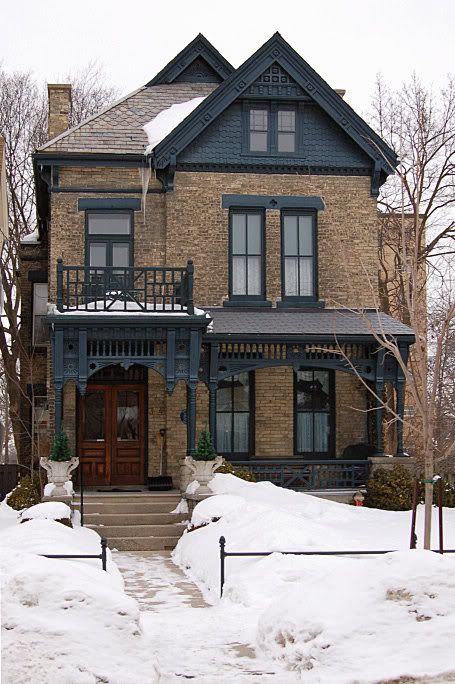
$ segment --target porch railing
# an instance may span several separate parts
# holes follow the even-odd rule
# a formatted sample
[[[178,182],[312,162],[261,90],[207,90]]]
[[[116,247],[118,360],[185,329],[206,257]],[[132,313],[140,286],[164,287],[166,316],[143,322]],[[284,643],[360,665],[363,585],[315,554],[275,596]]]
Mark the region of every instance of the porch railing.
[[[194,315],[193,290],[194,265],[192,261],[188,261],[186,267],[109,267],[67,266],[60,257],[57,261],[57,309],[61,312],[69,311],[140,312],[176,312],[183,311]]]
[[[367,460],[348,460],[334,459],[330,460],[274,459],[266,460],[232,461],[234,465],[250,471],[257,481],[269,481],[278,486],[299,491],[342,489],[357,489],[366,485],[371,463]]]

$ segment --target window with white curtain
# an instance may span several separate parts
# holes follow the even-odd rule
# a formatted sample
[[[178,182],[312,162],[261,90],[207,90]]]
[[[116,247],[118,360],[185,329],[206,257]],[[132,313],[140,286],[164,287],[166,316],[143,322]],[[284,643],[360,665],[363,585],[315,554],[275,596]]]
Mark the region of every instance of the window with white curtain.
[[[316,251],[315,240],[315,214],[286,211],[282,213],[282,249],[283,271],[283,299],[295,298],[306,299],[316,299],[316,270],[315,255]]]
[[[230,219],[230,239],[231,253],[230,258],[231,262],[230,267],[231,279],[230,296],[236,298],[246,298],[260,299],[264,298],[263,255],[264,212],[260,210],[231,210]]]
[[[253,389],[249,372],[232,376],[221,381],[218,386],[217,395],[216,434],[217,452],[221,454],[248,454],[250,450],[250,409]]]
[[[331,456],[333,401],[333,372],[326,370],[306,370],[295,372],[295,418],[296,452],[315,457],[327,457]]]

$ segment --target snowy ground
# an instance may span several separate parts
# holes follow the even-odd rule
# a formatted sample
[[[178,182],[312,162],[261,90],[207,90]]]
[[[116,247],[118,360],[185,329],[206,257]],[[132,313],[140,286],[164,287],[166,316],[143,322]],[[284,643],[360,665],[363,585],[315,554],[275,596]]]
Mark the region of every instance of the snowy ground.
[[[0,507],[0,556],[2,623],[2,684],[94,684],[104,682],[112,684],[134,684],[159,681],[148,640],[143,633],[137,602],[124,593],[122,577],[114,564],[109,561],[107,573],[101,570],[101,560],[59,560],[42,558],[38,553],[63,554],[100,554],[100,537],[91,530],[78,528],[72,529],[52,520],[37,519],[17,525],[17,514],[2,503]]]
[[[455,681],[455,557],[408,550],[410,514],[355,508],[276,488],[269,483],[247,484],[229,475],[216,475],[213,487],[219,495],[197,505],[192,523],[211,522],[206,526],[184,535],[171,558],[164,553],[134,554],[114,552],[107,574],[100,569],[100,561],[66,561],[41,558],[37,553],[99,553],[99,537],[89,529],[70,529],[54,521],[36,519],[18,526],[16,513],[0,505],[0,569],[2,574],[3,684],[120,684],[177,683],[186,679],[209,684],[239,683],[290,684],[302,681],[309,684],[378,684]],[[261,558],[227,558],[224,599],[219,599],[219,535],[226,536],[227,550],[264,550],[401,548],[399,553],[373,557],[300,557],[275,554]],[[445,546],[455,548],[455,510],[445,510]],[[419,510],[419,539],[422,514]]]
[[[281,666],[308,683],[377,683],[407,676],[418,677],[417,681],[432,681],[439,674],[448,682],[455,670],[453,639],[455,631],[455,557],[408,550],[410,513],[380,511],[343,505],[276,488],[269,483],[244,483],[229,475],[216,475],[212,488],[221,494],[198,504],[193,515],[193,523],[197,524],[221,516],[221,520],[184,535],[174,553],[174,559],[199,585],[207,601],[240,612],[243,632],[257,653],[275,659],[275,667]],[[398,553],[372,557],[303,557],[274,554],[263,558],[226,558],[225,598],[219,603],[219,574],[218,539],[222,534],[227,538],[226,550],[241,551],[384,549],[404,549]],[[455,510],[448,508],[445,512],[445,541],[447,547],[455,548]],[[418,537],[422,539],[421,524],[423,515],[419,510]]]

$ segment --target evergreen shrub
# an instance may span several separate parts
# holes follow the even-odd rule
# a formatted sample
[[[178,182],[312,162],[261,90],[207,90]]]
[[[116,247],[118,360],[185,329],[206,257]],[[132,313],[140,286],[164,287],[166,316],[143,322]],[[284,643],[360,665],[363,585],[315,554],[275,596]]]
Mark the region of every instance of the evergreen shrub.
[[[209,431],[205,428],[199,435],[197,448],[195,453],[191,455],[193,459],[199,461],[211,461],[216,459],[217,455],[211,441],[211,437]]]
[[[54,461],[62,462],[71,460],[72,456],[68,440],[66,433],[63,430],[56,434],[54,438],[54,442],[49,456],[49,460]]]
[[[412,509],[413,481],[411,474],[407,468],[400,464],[396,464],[391,468],[379,468],[374,470],[368,481],[364,504],[366,507],[388,510],[403,511]]]
[[[27,476],[22,477],[17,486],[10,495],[7,500],[8,505],[15,510],[23,510],[41,502],[41,491],[39,478],[36,474],[33,478],[27,475]]]
[[[231,474],[239,478],[249,482],[256,482],[255,476],[252,472],[247,469],[236,466],[229,462],[225,460],[222,466],[217,469],[216,473],[224,473]]]

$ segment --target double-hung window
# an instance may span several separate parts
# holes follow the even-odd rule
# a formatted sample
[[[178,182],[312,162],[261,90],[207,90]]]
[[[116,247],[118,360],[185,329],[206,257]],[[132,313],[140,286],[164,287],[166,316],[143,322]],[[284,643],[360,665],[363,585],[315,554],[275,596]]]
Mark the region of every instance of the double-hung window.
[[[261,300],[265,299],[264,274],[264,211],[260,209],[231,209],[230,216],[230,299]]]
[[[332,446],[334,434],[333,419],[334,410],[333,389],[333,372],[326,370],[303,370],[295,373],[295,420],[296,452],[312,457],[326,458],[331,456],[333,452]]]
[[[253,384],[253,374],[243,372],[220,381],[217,392],[216,437],[217,452],[223,454],[249,454],[251,450],[251,419],[250,415],[254,389]]]
[[[251,105],[247,113],[248,128],[247,135],[248,145],[247,152],[252,153],[287,156],[297,153],[297,112],[295,106],[291,105],[271,103],[273,104]]]
[[[283,300],[291,300],[313,301],[317,299],[317,274],[316,251],[316,218],[314,213],[307,213],[296,211],[284,211],[282,215],[282,296]]]
[[[133,262],[133,237],[132,212],[119,212],[87,211],[87,265],[93,267],[110,267],[122,269],[131,266]]]

